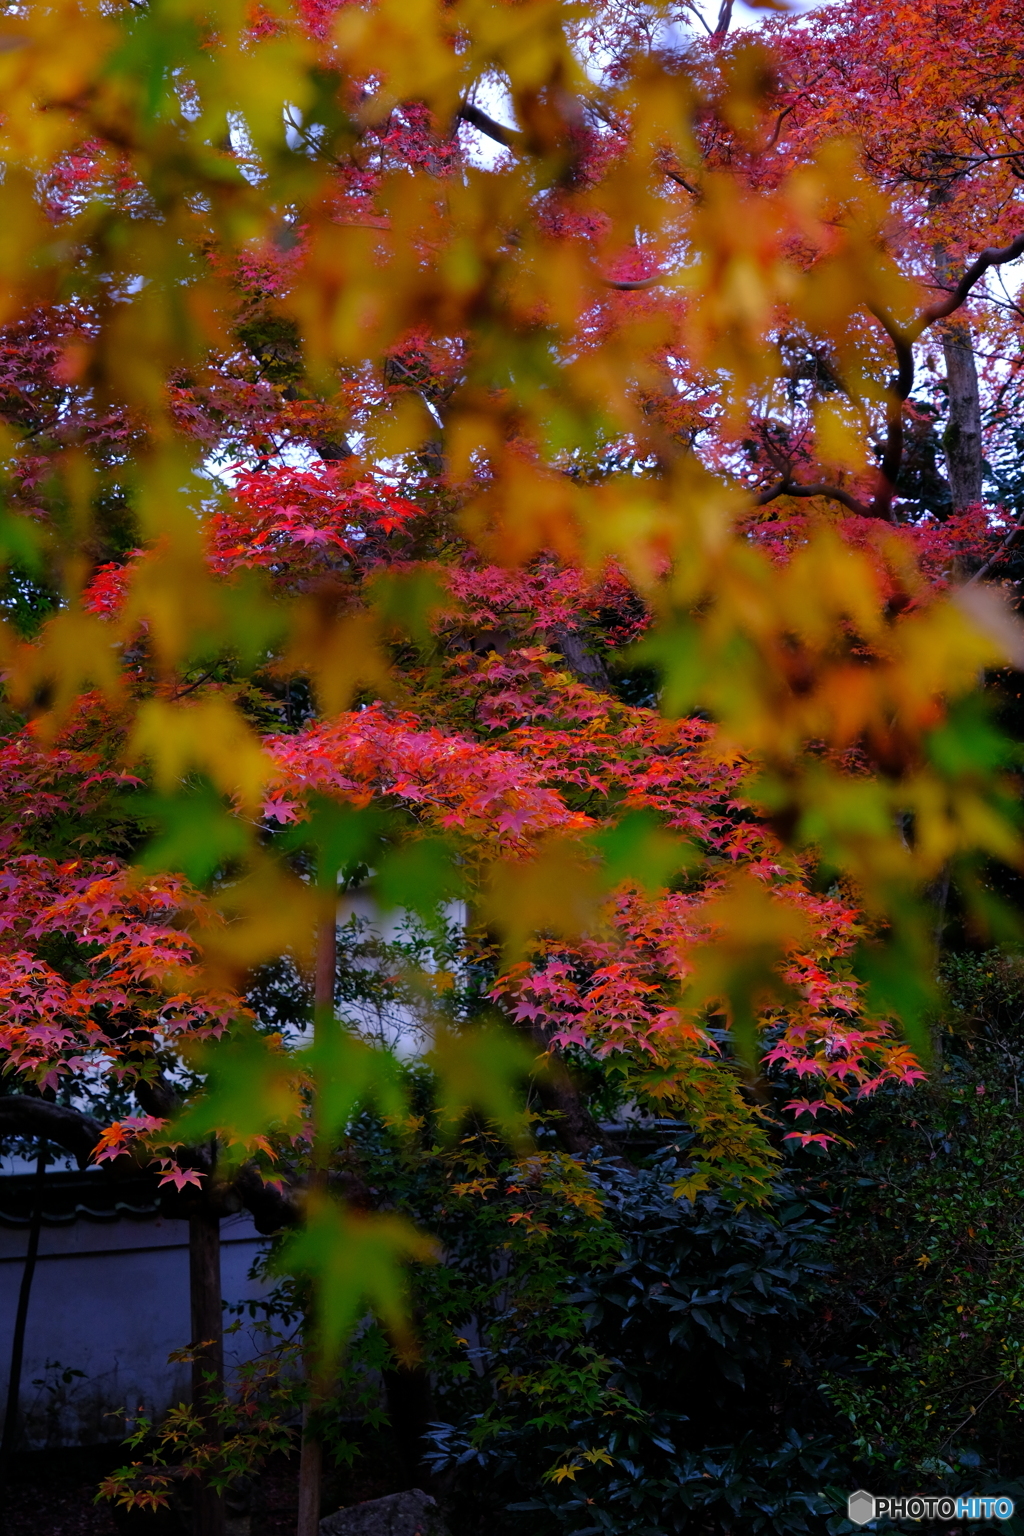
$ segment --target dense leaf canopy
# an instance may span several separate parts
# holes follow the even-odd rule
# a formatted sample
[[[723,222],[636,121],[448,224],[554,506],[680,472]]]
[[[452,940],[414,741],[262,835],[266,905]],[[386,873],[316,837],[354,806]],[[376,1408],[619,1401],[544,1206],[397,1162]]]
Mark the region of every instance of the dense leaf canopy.
[[[731,39],[692,40],[672,4],[568,5],[562,0],[376,0],[368,5],[54,2],[7,7],[0,27],[5,609],[0,1039],[15,1088],[124,1099],[98,1155],[147,1148],[179,1185],[244,1176],[272,1190],[276,1159],[319,1169],[291,1262],[324,1280],[331,1341],[356,1317],[365,1290],[399,1328],[393,1258],[422,1252],[422,1239],[391,1215],[347,1215],[318,1184],[358,1103],[404,1113],[391,1062],[335,1017],[338,891],[458,932],[405,978],[405,1007],[428,1035],[448,1121],[472,1108],[523,1135],[518,1080],[540,1054],[567,1149],[583,1150],[561,1058],[604,1062],[637,1106],[681,1117],[696,1137],[681,1191],[721,1187],[742,1202],[762,1197],[784,1141],[828,1142],[852,1096],[919,1077],[933,968],[934,888],[955,875],[966,922],[999,923],[986,868],[1022,859],[1008,752],[978,697],[978,674],[1024,655],[1017,623],[989,584],[1017,534],[1009,511],[964,498],[955,477],[935,492],[934,410],[914,382],[968,326],[979,336],[993,479],[1011,491],[1021,309],[1007,284],[1021,250],[1019,37],[1012,4],[976,4],[967,18],[863,1]],[[261,1012],[255,973],[282,961],[316,980],[316,1043]],[[214,1134],[225,1149],[219,1172],[194,1154]]]

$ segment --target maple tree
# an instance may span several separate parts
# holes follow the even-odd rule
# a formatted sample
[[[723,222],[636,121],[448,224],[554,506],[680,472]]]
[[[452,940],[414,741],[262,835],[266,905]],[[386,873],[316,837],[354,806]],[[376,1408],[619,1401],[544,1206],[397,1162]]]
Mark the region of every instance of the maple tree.
[[[425,1237],[391,1213],[370,1213],[336,1155],[359,1102],[404,1113],[391,1064],[337,1022],[338,881],[435,923],[454,900],[466,904],[459,957],[421,966],[413,989],[432,1040],[443,1120],[475,1108],[522,1135],[516,1080],[538,1053],[548,1064],[531,1089],[577,1154],[598,1136],[563,1061],[600,1059],[633,1101],[686,1119],[696,1136],[681,1195],[719,1186],[748,1202],[765,1196],[783,1140],[827,1145],[852,1095],[921,1074],[921,1017],[932,987],[930,886],[957,865],[964,904],[980,925],[992,917],[982,859],[1021,860],[1004,748],[976,704],[978,670],[1020,658],[1015,622],[979,578],[1005,555],[1016,529],[957,494],[941,519],[900,498],[917,342],[991,296],[990,278],[1021,254],[1011,138],[1019,90],[1009,66],[931,60],[908,8],[888,11],[887,67],[869,41],[872,6],[768,30],[779,64],[748,38],[677,47],[667,7],[377,1],[372,7],[33,4],[3,19],[4,368],[7,736],[0,1038],[20,1092],[0,1100],[0,1125],[45,1129],[85,1156],[151,1155],[214,1216],[218,1200],[244,1199],[267,1231],[304,1220],[284,1261],[317,1280],[319,1343],[334,1350],[368,1298],[403,1332],[397,1260],[424,1252]],[[269,1030],[250,994],[253,970],[285,955],[311,978],[312,1046]],[[46,1095],[116,1083],[126,1110],[104,1130]],[[849,73],[855,80],[861,151],[835,137]],[[464,966],[487,978],[472,1017],[454,1007]],[[998,428],[1013,415],[1013,379],[987,374]],[[310,1430],[303,1536],[311,1529],[317,1438]],[[502,88],[515,127],[480,106],[480,90]],[[529,1049],[465,1026],[498,1016]],[[897,51],[915,91],[891,90]],[[931,149],[912,134],[921,118],[939,124]]]
[[[840,133],[857,141],[861,165],[891,200],[894,217],[891,235],[905,270],[915,272],[939,307],[957,295],[958,282],[981,248],[1013,244],[1019,236],[1020,147],[1019,44],[1012,6],[977,6],[956,15],[937,5],[924,14],[913,8],[848,5],[809,17],[796,27],[772,22],[765,28],[774,50],[779,131],[774,152],[777,170],[801,160],[825,139]],[[981,501],[984,474],[1000,500],[1014,506],[1020,309],[1002,273],[994,281],[980,286],[926,337],[921,357],[926,372],[906,425],[921,443],[930,434],[945,461],[948,484],[933,477],[931,510],[939,517]],[[936,419],[947,418],[940,445],[935,436]]]

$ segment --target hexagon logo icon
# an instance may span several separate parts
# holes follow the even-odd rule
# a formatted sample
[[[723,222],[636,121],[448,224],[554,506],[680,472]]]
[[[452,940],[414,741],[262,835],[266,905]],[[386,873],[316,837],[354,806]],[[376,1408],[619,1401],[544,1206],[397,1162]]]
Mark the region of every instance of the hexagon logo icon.
[[[855,1492],[848,1497],[848,1518],[853,1522],[859,1525],[864,1525],[875,1518],[875,1497],[862,1489]]]

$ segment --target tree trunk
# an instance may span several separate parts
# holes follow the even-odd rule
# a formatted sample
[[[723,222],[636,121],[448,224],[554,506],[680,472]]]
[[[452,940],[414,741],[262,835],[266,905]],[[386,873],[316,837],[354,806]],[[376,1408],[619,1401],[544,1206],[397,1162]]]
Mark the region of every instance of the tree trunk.
[[[598,692],[611,694],[612,690],[607,668],[602,658],[587,648],[584,638],[579,632],[564,626],[558,626],[552,632],[553,645],[560,651],[572,673],[583,683]]]
[[[943,329],[942,341],[947,377],[949,417],[943,440],[954,512],[959,512],[982,499],[982,441],[979,385],[969,322],[962,320],[947,322]]]
[[[311,1426],[311,1419],[317,1406],[311,1397],[304,1407],[300,1459],[298,1497],[297,1536],[317,1536],[319,1525],[322,1476],[322,1442]],[[315,1371],[311,1369],[310,1376],[311,1392],[315,1383]]]
[[[946,371],[948,398],[948,421],[943,440],[953,512],[959,512],[982,499],[982,441],[980,395],[971,328],[968,320],[961,312],[943,323],[941,335]],[[951,288],[956,285],[957,275],[948,253],[941,247],[936,250],[937,276],[944,287]]]
[[[316,1424],[316,1416],[326,1391],[322,1365],[318,1358],[311,1320],[307,1319],[306,1367],[308,1387],[308,1397],[303,1416],[299,1474],[297,1536],[318,1536],[322,1478],[323,1450]],[[337,952],[336,896],[332,890],[329,909],[321,922],[317,941],[314,984],[314,1036],[322,1033],[328,1021],[333,1018]],[[326,1188],[326,1150],[316,1129],[314,1104],[313,1146],[310,1191]]]
[[[222,1301],[219,1218],[203,1205],[189,1219],[189,1236],[191,1321],[193,1352],[192,1373],[192,1408],[204,1423],[207,1440],[217,1444],[221,1432],[214,1413],[215,1404],[222,1398],[224,1387]],[[193,1536],[224,1536],[224,1500],[209,1484],[196,1484],[193,1518]]]

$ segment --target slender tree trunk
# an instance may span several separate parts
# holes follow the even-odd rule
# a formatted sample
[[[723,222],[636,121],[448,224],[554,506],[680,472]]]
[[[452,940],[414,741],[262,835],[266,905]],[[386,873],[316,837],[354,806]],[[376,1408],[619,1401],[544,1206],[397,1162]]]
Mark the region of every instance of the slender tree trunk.
[[[934,915],[934,931],[935,964],[937,969],[943,958],[945,933],[949,916],[948,910],[951,885],[951,872],[948,864],[929,888],[926,894],[933,907]]]
[[[298,1497],[297,1536],[317,1536],[319,1526],[322,1473],[323,1450],[321,1441],[311,1428],[311,1417],[317,1405],[311,1397],[304,1407],[300,1461]],[[311,1375],[311,1388],[315,1379]]]
[[[966,317],[960,313],[943,323],[941,335],[946,371],[948,398],[948,422],[942,439],[954,513],[981,501],[983,463],[980,394],[971,327]],[[947,287],[955,285],[956,275],[953,264],[943,248],[936,251],[936,266],[940,281]]]
[[[220,1438],[220,1429],[213,1410],[224,1391],[222,1299],[219,1219],[203,1205],[189,1219],[189,1238],[191,1325],[194,1351],[192,1367],[192,1399],[194,1411],[204,1420],[207,1439],[216,1443]],[[211,1485],[196,1485],[193,1520],[193,1536],[224,1536],[224,1500]]]
[[[308,1398],[304,1409],[299,1474],[297,1536],[318,1536],[323,1464],[323,1446],[316,1427],[316,1414],[326,1395],[326,1384],[318,1357],[312,1322],[308,1321],[306,1360]],[[337,953],[336,895],[332,889],[329,909],[322,918],[317,939],[314,985],[314,1036],[321,1034],[333,1016]],[[314,1120],[310,1191],[322,1188],[326,1185],[326,1150],[319,1135]]]
[[[983,467],[980,399],[978,379],[970,327],[968,321],[946,322],[942,336],[948,387],[949,419],[943,438],[947,469],[954,511],[958,512],[981,500]]]
[[[48,1153],[48,1141],[44,1138],[40,1140],[35,1175],[33,1208],[25,1260],[22,1274],[14,1326],[3,1433],[0,1442],[0,1493],[3,1487],[16,1442],[19,1422],[20,1388],[30,1297],[38,1253],[43,1213],[45,1172]],[[4,1501],[0,1497],[0,1512],[4,1507]]]

